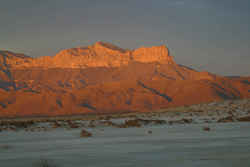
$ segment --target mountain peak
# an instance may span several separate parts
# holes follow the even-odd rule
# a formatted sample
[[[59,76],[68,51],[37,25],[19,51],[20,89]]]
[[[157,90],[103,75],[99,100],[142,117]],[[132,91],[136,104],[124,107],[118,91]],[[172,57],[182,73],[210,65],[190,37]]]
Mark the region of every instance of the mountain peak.
[[[126,51],[126,50],[119,47],[113,44],[108,42],[99,41],[95,43],[94,43],[93,47],[96,49],[106,49],[120,52],[125,53]]]

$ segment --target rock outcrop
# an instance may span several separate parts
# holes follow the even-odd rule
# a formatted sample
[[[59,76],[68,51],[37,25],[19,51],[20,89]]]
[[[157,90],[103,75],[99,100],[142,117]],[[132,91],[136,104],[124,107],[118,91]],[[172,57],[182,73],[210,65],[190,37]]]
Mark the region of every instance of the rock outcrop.
[[[146,63],[156,62],[162,64],[174,64],[174,62],[173,57],[169,55],[169,51],[167,47],[163,45],[161,46],[156,46],[149,48],[142,47],[137,49],[132,52],[132,59],[139,62]]]

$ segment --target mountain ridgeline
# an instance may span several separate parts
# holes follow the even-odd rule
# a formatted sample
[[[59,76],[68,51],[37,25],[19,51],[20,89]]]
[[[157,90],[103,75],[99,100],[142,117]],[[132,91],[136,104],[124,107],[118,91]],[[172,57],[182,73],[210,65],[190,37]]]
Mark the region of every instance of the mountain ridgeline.
[[[97,42],[91,46],[62,50],[53,57],[47,56],[36,58],[30,57],[23,54],[19,54],[8,51],[0,51],[0,117],[44,116],[73,115],[88,113],[107,113],[130,112],[143,112],[184,105],[188,105],[228,99],[250,98],[250,77],[228,77],[220,76],[206,72],[199,72],[183,65],[177,64],[174,60],[166,46],[143,47],[133,50],[122,49],[109,43]]]

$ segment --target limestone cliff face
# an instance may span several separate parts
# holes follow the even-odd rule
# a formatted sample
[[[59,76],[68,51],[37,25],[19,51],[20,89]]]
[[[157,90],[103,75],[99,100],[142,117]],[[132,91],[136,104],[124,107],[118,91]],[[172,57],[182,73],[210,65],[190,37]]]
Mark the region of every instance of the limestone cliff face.
[[[174,62],[173,58],[169,54],[168,49],[164,46],[156,46],[149,48],[143,47],[132,51],[123,49],[108,43],[101,42],[97,42],[90,46],[77,48],[67,49],[61,51],[53,57],[47,56],[36,58],[24,57],[16,56],[13,60],[8,63],[12,65],[12,68],[29,68],[27,67],[34,68],[77,68],[100,67],[118,67],[125,66],[134,61],[144,63],[148,63],[157,62],[161,64],[173,64]]]
[[[161,46],[154,46],[150,48],[148,48],[142,47],[133,51],[132,54],[133,60],[136,61],[140,62],[145,63],[157,62],[163,64],[173,64],[174,62],[173,58],[169,55],[169,51],[167,47],[163,45]]]

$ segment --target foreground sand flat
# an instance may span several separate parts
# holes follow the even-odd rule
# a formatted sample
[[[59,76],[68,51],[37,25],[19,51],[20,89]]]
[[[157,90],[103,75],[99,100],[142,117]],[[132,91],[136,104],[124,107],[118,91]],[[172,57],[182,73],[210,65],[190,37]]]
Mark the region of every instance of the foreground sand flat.
[[[235,166],[248,167],[250,164],[250,132],[249,134],[250,123],[242,123],[236,123],[182,124],[151,126],[146,126],[139,128],[127,128],[123,129],[110,127],[100,128],[99,127],[86,129],[94,135],[88,138],[80,138],[80,129],[67,130],[58,128],[52,131],[36,132],[29,132],[21,131],[17,132],[7,131],[0,133],[0,158],[1,166],[8,167],[12,167],[16,166],[20,167],[35,166],[42,159],[46,159],[51,161],[59,166],[69,167],[84,166],[99,167],[124,166],[171,166],[176,167],[183,166],[187,167],[204,166],[222,167]],[[208,126],[212,129],[209,131],[205,131],[201,128]],[[150,130],[152,134],[146,132]]]

